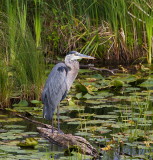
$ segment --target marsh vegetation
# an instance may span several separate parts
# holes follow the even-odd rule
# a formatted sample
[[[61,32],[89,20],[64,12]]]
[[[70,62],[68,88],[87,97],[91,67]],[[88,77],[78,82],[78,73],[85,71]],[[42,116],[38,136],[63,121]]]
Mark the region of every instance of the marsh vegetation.
[[[99,72],[84,69],[80,70],[79,76],[67,98],[61,104],[61,124],[65,132],[86,137],[92,144],[96,146],[104,159],[140,159],[149,160],[153,158],[153,111],[152,107],[153,81],[152,72],[153,32],[153,4],[152,0],[86,0],[64,0],[60,1],[54,0],[0,0],[1,4],[0,9],[0,109],[6,109],[0,112],[0,141],[0,154],[4,159],[8,159],[12,157],[19,159],[24,156],[25,159],[49,159],[52,155],[52,158],[64,159],[85,159],[83,156],[75,153],[71,156],[65,158],[63,149],[51,144],[37,134],[35,126],[25,121],[10,114],[10,110],[24,113],[46,123],[42,118],[41,92],[46,79],[50,71],[54,64],[54,60],[59,61],[65,56],[68,51],[75,50],[96,57],[96,60],[91,62],[98,67],[102,67],[117,68],[115,75],[105,76]],[[38,145],[33,149],[20,148],[17,144],[26,137],[33,137],[38,140]]]

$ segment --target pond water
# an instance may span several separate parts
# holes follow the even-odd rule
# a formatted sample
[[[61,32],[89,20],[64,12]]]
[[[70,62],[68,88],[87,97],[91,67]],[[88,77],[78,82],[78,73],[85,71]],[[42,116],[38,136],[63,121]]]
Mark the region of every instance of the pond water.
[[[153,159],[153,81],[153,77],[151,73],[142,72],[134,75],[128,74],[116,74],[108,77],[104,77],[98,73],[87,70],[80,70],[79,75],[66,99],[60,103],[60,113],[61,129],[66,133],[70,133],[84,137],[92,143],[96,147],[100,154],[102,159],[107,160],[142,159],[149,160]],[[1,159],[61,159],[74,160],[91,159],[91,157],[82,155],[77,153],[74,153],[70,156],[64,156],[64,148],[58,146],[41,137],[37,131],[36,125],[15,116],[8,111],[0,111],[0,155]],[[50,123],[42,119],[42,105],[34,101],[28,105],[24,100],[12,108],[21,112],[26,112],[30,117],[45,123]],[[39,143],[33,148],[24,148],[17,145],[21,141],[31,137]],[[55,117],[55,124],[56,122],[56,114]]]

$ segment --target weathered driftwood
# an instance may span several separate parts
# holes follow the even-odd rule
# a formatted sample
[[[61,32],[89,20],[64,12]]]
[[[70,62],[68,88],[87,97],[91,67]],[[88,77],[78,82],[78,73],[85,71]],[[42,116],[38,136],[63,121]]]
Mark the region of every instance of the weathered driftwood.
[[[66,149],[71,148],[71,149],[73,148],[79,152],[84,154],[93,156],[93,160],[94,159],[98,157],[98,153],[96,149],[84,138],[79,136],[75,136],[71,134],[58,134],[58,132],[57,128],[54,128],[54,133],[52,133],[52,126],[47,124],[42,123],[38,121],[34,120],[20,114],[16,113],[17,116],[25,119],[31,122],[40,126],[42,127],[37,127],[38,130],[41,135],[46,138],[50,141],[56,144],[68,148]]]
[[[78,136],[74,136],[71,134],[58,134],[57,132],[52,134],[52,130],[48,128],[37,127],[38,131],[40,132],[42,136],[53,142],[54,142],[59,145],[67,148],[73,148],[74,146],[75,150],[77,148],[79,152],[84,154],[94,156],[92,157],[96,158],[98,157],[98,153],[96,149],[85,139],[82,137]]]
[[[105,71],[103,72],[108,72],[114,75],[114,71],[118,70],[116,69],[111,70],[107,69],[103,69],[94,67],[89,67],[89,69],[98,71],[102,72]]]
[[[116,73],[113,73],[119,70],[117,69],[112,69],[112,70],[104,68],[100,68],[94,67],[94,64],[89,64],[87,65],[80,65],[80,68],[83,69],[87,68],[93,70],[99,71],[102,72],[106,72],[110,73],[114,75]]]

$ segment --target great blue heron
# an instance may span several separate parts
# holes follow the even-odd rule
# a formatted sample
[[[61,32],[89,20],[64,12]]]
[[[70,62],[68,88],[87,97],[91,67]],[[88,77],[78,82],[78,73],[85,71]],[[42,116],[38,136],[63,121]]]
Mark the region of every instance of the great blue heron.
[[[45,85],[44,89],[42,93],[42,101],[44,105],[43,112],[43,117],[47,119],[48,120],[52,120],[52,134],[53,132],[53,115],[56,108],[57,106],[58,125],[58,132],[60,132],[59,117],[59,104],[66,96],[70,88],[78,73],[79,67],[79,62],[76,60],[84,58],[87,59],[94,59],[94,57],[89,56],[79,53],[75,51],[72,51],[68,53],[65,58],[65,63],[59,63],[55,65],[49,75]]]

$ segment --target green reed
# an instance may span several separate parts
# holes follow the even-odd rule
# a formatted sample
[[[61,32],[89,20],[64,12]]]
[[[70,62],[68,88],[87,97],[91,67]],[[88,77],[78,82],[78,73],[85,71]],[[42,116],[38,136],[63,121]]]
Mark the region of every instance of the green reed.
[[[8,86],[7,90],[11,92],[11,94],[18,93],[19,96],[20,94],[20,98],[32,99],[39,98],[41,93],[41,89],[43,85],[44,81],[44,71],[45,69],[43,55],[41,50],[37,48],[37,46],[38,42],[40,46],[40,40],[33,40],[35,39],[29,26],[28,21],[28,11],[27,6],[28,8],[27,2],[29,1],[19,0],[15,1],[7,0],[3,9],[2,10],[3,13],[1,18],[3,26],[1,32],[2,33],[6,35],[5,37],[6,45],[0,45],[0,49],[1,51],[0,55],[0,59],[5,60],[7,60],[3,65],[4,70],[1,71],[1,75],[4,74],[3,78],[8,78],[7,74],[4,73],[5,69],[11,70],[11,72],[12,80],[5,84],[4,85],[2,77],[0,83],[2,87]],[[1,96],[1,101],[5,100],[6,98]],[[7,10],[4,10],[6,6]],[[13,87],[12,85],[13,82]]]
[[[35,35],[36,47],[40,47],[41,43],[41,31],[42,27],[41,22],[42,24],[41,20],[42,22],[41,15],[41,9],[43,1],[41,0],[34,0],[35,4],[35,10],[34,23]]]
[[[147,50],[146,57],[148,64],[151,64],[152,62],[152,45],[153,29],[153,11],[152,7],[153,3],[152,1],[147,1],[141,0],[143,1],[137,0],[136,0],[132,3],[131,7],[133,12],[132,15],[132,16],[135,20],[137,23],[137,28],[139,28],[139,33],[137,30],[137,34],[142,35],[137,41],[140,43],[140,40],[145,46],[146,44],[147,48],[144,48]]]
[[[17,84],[15,85],[19,85],[20,89],[22,89],[22,92],[24,96],[27,96],[31,98],[35,98],[36,94],[38,99],[38,96],[41,91],[42,90],[40,90],[43,83],[44,71],[43,57],[42,56],[41,51],[37,50],[35,45],[35,41],[34,41],[32,36],[28,33],[25,34],[28,35],[28,39],[24,39],[23,37],[20,37],[18,44],[18,52],[14,66],[16,71],[14,74],[15,75]]]
[[[10,71],[9,73],[8,68],[8,67],[4,65],[6,65],[5,62],[4,63],[2,59],[0,59],[0,107],[2,107],[2,108],[9,105],[11,103],[9,103],[11,92],[12,86],[11,75],[9,75]]]
[[[36,40],[34,40],[34,39],[26,21],[27,17],[26,18],[27,13],[27,9],[26,11],[27,6],[25,2],[23,0],[19,9],[18,10],[18,16],[20,21],[19,25],[22,27],[21,28],[21,30],[17,33],[19,33],[18,38],[16,41],[16,53],[17,51],[15,62],[13,65],[14,65],[16,71],[15,75],[17,83],[20,87],[22,90],[23,95],[31,98],[38,98],[40,94],[41,90],[40,90],[43,83],[44,72],[44,68],[43,57],[41,50],[37,49],[38,45],[40,45],[40,33],[37,29]],[[38,26],[39,30],[41,30],[40,27],[42,26]],[[35,25],[35,22],[38,20],[35,20],[34,23]],[[24,25],[20,25],[21,24],[23,24]],[[39,19],[40,21],[40,16]]]
[[[148,0],[146,1],[134,0],[136,1],[124,0],[106,0],[102,1],[98,0],[93,1],[91,0],[83,0],[85,1],[77,0],[64,0],[59,2],[54,0],[53,3],[48,3],[50,10],[50,15],[52,23],[50,36],[49,43],[54,45],[56,41],[56,48],[52,47],[54,52],[60,51],[65,53],[67,50],[76,49],[86,53],[87,54],[94,54],[96,57],[113,61],[115,58],[118,62],[125,63],[129,63],[129,61],[138,59],[145,55],[148,57],[148,63],[150,63],[151,56],[150,52],[151,52],[149,48],[149,55],[144,49],[144,44],[150,48],[150,41],[152,34],[148,29],[151,28],[151,24],[148,24],[146,28],[143,22],[146,18],[145,14],[153,15],[151,10],[152,2]],[[53,37],[52,32],[55,32]],[[146,35],[148,39],[146,42]],[[150,34],[150,39],[148,36]]]
[[[27,20],[27,5],[26,0],[24,3],[22,0],[19,4],[19,2],[18,0],[16,6],[17,7],[17,11],[18,19],[19,23],[22,36],[25,37],[26,35]],[[20,3],[22,3],[21,4],[20,6]]]
[[[15,57],[15,43],[16,39],[17,29],[16,18],[17,20],[16,14],[17,10],[16,9],[16,2],[14,1],[11,2],[11,0],[8,0],[5,2],[6,4],[5,3],[6,7],[6,16],[8,16],[7,21],[8,31],[8,35],[9,51],[9,56],[11,61],[14,61]]]
[[[152,19],[148,18],[150,19],[146,21],[146,29],[147,33],[148,45],[148,51],[147,60],[150,65],[152,63],[152,59],[153,47],[152,42],[153,44],[153,16]]]

